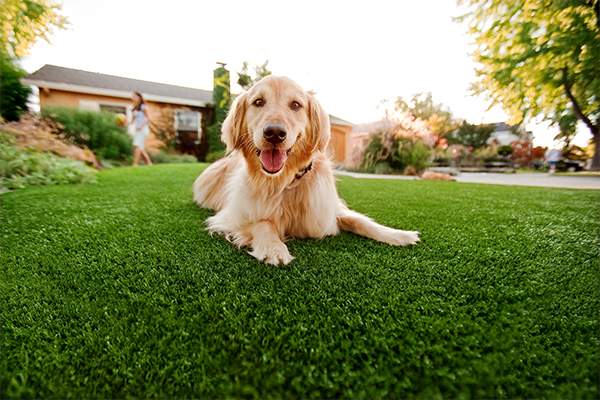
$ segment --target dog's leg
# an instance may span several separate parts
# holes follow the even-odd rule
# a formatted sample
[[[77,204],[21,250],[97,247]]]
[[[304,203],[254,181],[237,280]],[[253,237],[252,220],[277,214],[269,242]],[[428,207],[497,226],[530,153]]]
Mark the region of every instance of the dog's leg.
[[[287,264],[294,259],[290,254],[286,246],[280,238],[276,227],[274,223],[268,220],[264,220],[253,224],[248,228],[252,234],[252,244],[251,242],[252,251],[250,254],[259,260],[266,263],[276,265],[283,264]]]
[[[382,242],[397,246],[405,246],[414,244],[421,240],[418,238],[419,232],[413,231],[403,231],[394,229],[380,225],[370,218],[348,209],[341,211],[338,217],[338,222],[340,229],[344,230]]]
[[[226,195],[225,190],[225,186],[227,182],[227,176],[232,168],[235,167],[236,161],[230,157],[226,157],[212,164],[205,170],[201,173],[194,183],[193,188],[194,199],[199,206],[217,211],[222,210]]]

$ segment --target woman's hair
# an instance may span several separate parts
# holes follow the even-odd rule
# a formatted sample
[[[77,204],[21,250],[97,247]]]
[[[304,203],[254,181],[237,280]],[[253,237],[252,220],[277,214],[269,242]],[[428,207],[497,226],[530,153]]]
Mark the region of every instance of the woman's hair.
[[[145,105],[146,103],[141,93],[137,92],[133,92],[140,98],[140,103],[135,105],[134,108],[134,110],[138,111],[141,110],[141,105],[143,104]]]

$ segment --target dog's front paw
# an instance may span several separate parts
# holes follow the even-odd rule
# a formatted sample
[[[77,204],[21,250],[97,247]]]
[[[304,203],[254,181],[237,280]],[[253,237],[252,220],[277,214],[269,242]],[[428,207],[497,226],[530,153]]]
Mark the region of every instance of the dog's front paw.
[[[294,259],[289,252],[286,245],[283,243],[278,243],[265,246],[256,246],[249,254],[256,258],[260,261],[266,263],[274,265],[278,265],[282,264],[286,265]]]
[[[413,245],[420,241],[419,232],[415,231],[392,230],[393,232],[389,235],[387,237],[385,241],[389,244],[396,246],[404,246]]]

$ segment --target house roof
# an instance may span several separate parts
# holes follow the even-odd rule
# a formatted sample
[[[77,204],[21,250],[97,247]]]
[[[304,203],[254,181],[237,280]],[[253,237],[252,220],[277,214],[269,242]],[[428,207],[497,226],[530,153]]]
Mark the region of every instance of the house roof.
[[[498,122],[500,123],[496,123],[484,124],[484,126],[493,126],[494,128],[494,132],[505,131],[511,131],[512,126],[504,122]]]
[[[355,127],[356,125],[352,123],[339,118],[332,115],[329,115],[330,119],[330,123],[332,124],[346,126]]]
[[[51,65],[46,65],[37,71],[23,78],[21,82],[27,85],[33,85],[45,88],[127,98],[131,97],[132,92],[136,91],[143,94],[146,100],[169,103],[204,107],[212,102],[212,91],[146,81],[62,67]]]

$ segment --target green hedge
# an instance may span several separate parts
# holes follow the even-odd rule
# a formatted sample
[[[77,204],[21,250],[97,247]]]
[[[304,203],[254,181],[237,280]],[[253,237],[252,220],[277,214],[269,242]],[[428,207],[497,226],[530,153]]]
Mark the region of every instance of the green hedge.
[[[172,154],[161,151],[151,156],[152,161],[156,164],[161,164],[161,163],[165,164],[180,163],[197,163],[198,161],[195,156],[188,154]]]
[[[116,125],[113,113],[106,111],[83,110],[69,107],[55,107],[47,106],[42,112],[42,116],[50,119],[59,125],[59,133],[65,137],[68,141],[80,147],[87,148],[95,152],[98,159],[123,159],[131,154],[133,150],[132,144],[133,138],[127,134],[126,128]]]

